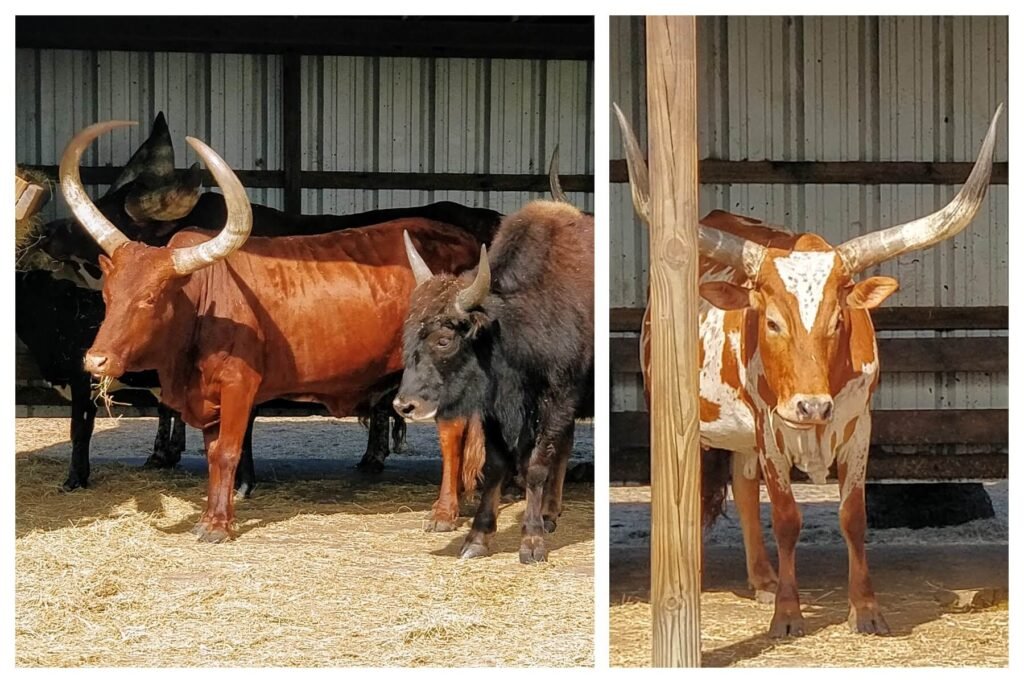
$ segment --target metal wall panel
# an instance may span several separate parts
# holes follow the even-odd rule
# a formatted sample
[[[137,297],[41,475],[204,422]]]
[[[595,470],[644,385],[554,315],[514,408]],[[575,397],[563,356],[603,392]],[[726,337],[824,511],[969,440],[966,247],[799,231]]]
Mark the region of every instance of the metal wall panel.
[[[303,58],[303,169],[312,170],[478,173],[544,173],[556,143],[560,150],[560,171],[567,174],[592,174],[594,165],[592,104],[593,66],[590,62],[564,61],[311,56]],[[504,212],[513,211],[529,199],[545,197],[545,193],[490,192],[309,190],[303,193],[303,211],[313,213],[341,213],[446,200],[491,208]],[[571,202],[593,211],[593,193],[569,193]]]
[[[1008,29],[1006,17],[703,17],[698,20],[700,157],[734,160],[839,161],[973,161],[996,104],[1008,101]],[[833,243],[934,211],[952,197],[957,188],[948,186],[761,185],[735,184],[702,186],[700,196],[702,214],[717,208],[758,217],[794,230],[819,232]],[[883,274],[899,278],[902,289],[887,302],[888,306],[963,306],[1008,305],[1008,186],[992,186],[980,214],[962,234],[938,246],[893,260],[864,275]],[[886,374],[876,397],[877,408],[1006,407],[1007,375]],[[611,185],[612,251],[611,306],[642,306],[646,298],[648,253],[646,229],[633,215],[626,184]],[[611,92],[645,142],[644,19],[613,16],[611,27]],[[636,410],[644,405],[634,377],[616,375],[612,403],[615,410]],[[1003,115],[995,160],[1007,161],[1007,117]],[[610,131],[612,157],[624,157],[617,127]]]
[[[556,143],[560,145],[560,167],[563,173],[593,174],[593,63],[576,61],[334,57],[302,58],[303,168],[307,170],[528,173],[543,173]],[[159,110],[166,113],[181,168],[197,159],[183,140],[189,134],[205,140],[235,168],[282,170],[283,133],[281,129],[282,59],[274,55],[253,55],[16,49],[16,160],[28,164],[56,164],[65,144],[77,130],[98,120],[117,118],[141,121],[139,127],[115,131],[97,141],[84,155],[84,165],[123,165],[149,132],[149,124]],[[343,213],[448,200],[510,212],[545,193],[494,192],[305,190],[302,205],[305,212]],[[283,189],[250,189],[252,201],[283,209]],[[569,193],[571,202],[593,211],[593,193]],[[62,201],[46,206],[43,219],[68,214]],[[92,187],[88,191],[100,194],[106,187]]]
[[[183,139],[188,134],[206,141],[235,168],[280,170],[282,142],[280,101],[281,83],[281,58],[274,55],[253,55],[16,49],[16,159],[19,163],[56,165],[67,141],[81,128],[99,120],[122,119],[139,121],[140,126],[116,130],[98,139],[83,156],[83,165],[123,165],[148,135],[151,122],[159,111],[165,112],[176,152],[176,164],[183,168],[198,159]],[[278,208],[283,204],[283,191],[275,189],[250,189],[252,201]],[[68,215],[63,201],[50,201],[44,211],[43,218]],[[101,194],[106,187],[93,187],[88,191]]]

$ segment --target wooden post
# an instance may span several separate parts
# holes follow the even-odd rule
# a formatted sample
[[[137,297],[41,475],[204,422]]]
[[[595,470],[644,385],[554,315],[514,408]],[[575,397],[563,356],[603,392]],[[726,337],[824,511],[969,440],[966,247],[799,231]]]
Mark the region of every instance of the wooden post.
[[[701,565],[698,336],[698,162],[696,102],[696,30],[694,17],[646,17],[647,53],[648,130],[651,186],[650,215],[650,303],[652,318],[651,435],[652,521],[651,548],[652,664],[657,667],[700,666],[700,569]]]

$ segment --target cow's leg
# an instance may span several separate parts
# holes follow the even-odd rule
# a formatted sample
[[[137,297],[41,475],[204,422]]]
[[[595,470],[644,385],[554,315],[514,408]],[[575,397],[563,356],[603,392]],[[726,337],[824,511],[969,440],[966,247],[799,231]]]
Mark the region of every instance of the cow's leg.
[[[784,478],[781,482],[772,462],[765,462],[764,467],[764,474],[772,506],[773,526],[779,553],[778,587],[776,592],[775,607],[768,634],[773,637],[798,636],[804,634],[804,621],[800,610],[799,597],[795,571],[795,550],[802,523],[801,513],[793,495],[789,480],[789,472],[782,473]]]
[[[472,521],[471,528],[459,552],[459,557],[465,559],[489,555],[490,543],[497,529],[496,523],[502,487],[509,475],[509,456],[500,435],[500,428],[486,421],[484,428],[486,454],[483,469],[483,479],[479,505]]]
[[[557,520],[562,512],[562,499],[565,475],[568,462],[572,453],[574,441],[575,421],[573,421],[558,442],[556,446],[554,463],[547,484],[544,489],[544,495],[542,509],[543,525],[546,533],[553,533],[557,526]]]
[[[97,408],[92,399],[91,381],[88,374],[82,373],[71,380],[72,405],[71,436],[72,449],[68,475],[62,486],[63,491],[71,491],[77,488],[87,488],[90,471],[89,452]]]
[[[388,434],[392,409],[391,403],[381,400],[372,406],[369,420],[368,439],[367,447],[361,460],[357,465],[358,470],[369,473],[380,473],[384,468],[384,462],[389,452]]]
[[[870,634],[889,634],[889,628],[879,608],[869,574],[865,547],[866,515],[863,476],[856,481],[851,481],[847,492],[847,463],[839,463],[838,472],[841,492],[840,513],[840,526],[848,547],[849,569],[849,602],[850,606],[849,625],[854,632]]]
[[[234,519],[234,479],[250,419],[255,391],[255,382],[250,383],[242,373],[238,373],[230,382],[226,382],[221,395],[221,410],[219,424],[204,429],[204,437],[209,468],[207,507],[194,530],[200,540],[208,542],[221,542],[231,539]]]
[[[769,604],[774,602],[778,583],[778,577],[769,559],[763,536],[760,514],[760,476],[756,464],[753,479],[747,478],[745,470],[749,463],[744,461],[751,457],[733,453],[731,457],[733,495],[742,528],[749,585],[755,592],[755,599],[759,602]]]
[[[559,447],[564,441],[573,423],[575,405],[554,393],[545,393],[539,397],[538,406],[542,407],[536,441],[525,466],[526,500],[526,509],[523,516],[522,537],[519,554],[520,562],[527,564],[547,561],[547,552],[544,537],[543,501],[545,489],[553,473],[552,465],[556,460]]]
[[[236,496],[243,498],[249,498],[256,485],[256,478],[253,454],[253,436],[254,424],[258,410],[254,408],[250,415],[244,439],[239,463],[235,473],[234,483]]]
[[[455,530],[458,526],[459,511],[459,487],[467,423],[462,417],[450,420],[438,420],[437,424],[442,458],[442,478],[438,498],[433,505],[431,513],[424,526],[425,531],[443,532]]]
[[[164,469],[173,467],[180,462],[181,454],[184,449],[184,426],[179,413],[161,403],[158,407],[158,428],[152,452],[143,467]]]

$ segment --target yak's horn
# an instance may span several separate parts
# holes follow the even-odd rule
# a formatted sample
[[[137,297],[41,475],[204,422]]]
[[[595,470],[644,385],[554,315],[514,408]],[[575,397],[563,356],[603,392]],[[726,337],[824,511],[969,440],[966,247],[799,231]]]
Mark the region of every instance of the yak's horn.
[[[417,286],[433,277],[432,272],[420,255],[413,244],[407,230],[403,232],[403,236],[407,257],[416,281]]]
[[[561,188],[558,172],[559,152],[559,146],[556,144],[549,166],[549,179],[551,195],[554,201],[564,203],[569,203],[566,195]]]
[[[481,253],[476,276],[470,285],[458,293],[456,302],[458,307],[465,313],[480,306],[489,294],[491,277],[486,245],[481,245]]]

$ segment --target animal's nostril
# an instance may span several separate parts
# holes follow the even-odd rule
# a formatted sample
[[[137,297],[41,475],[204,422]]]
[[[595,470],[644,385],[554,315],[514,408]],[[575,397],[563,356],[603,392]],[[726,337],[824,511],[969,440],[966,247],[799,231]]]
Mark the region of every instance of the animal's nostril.
[[[830,419],[832,414],[833,408],[833,402],[827,402],[824,406],[822,410],[822,418],[826,420]]]
[[[810,413],[808,404],[804,401],[797,401],[797,407],[798,413],[803,417],[809,417]]]
[[[396,412],[403,416],[408,416],[414,412],[416,408],[416,403],[412,401],[404,401],[396,398],[393,403]]]

